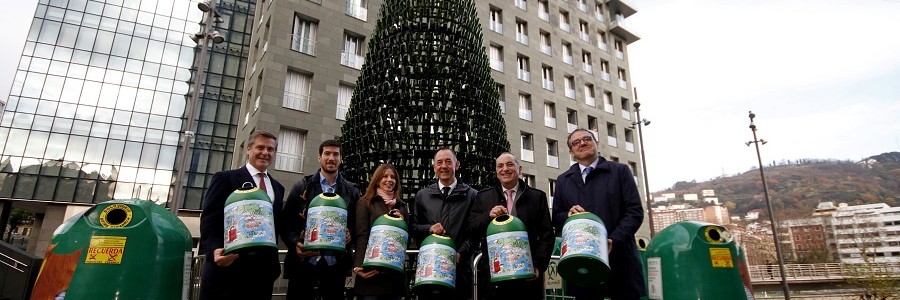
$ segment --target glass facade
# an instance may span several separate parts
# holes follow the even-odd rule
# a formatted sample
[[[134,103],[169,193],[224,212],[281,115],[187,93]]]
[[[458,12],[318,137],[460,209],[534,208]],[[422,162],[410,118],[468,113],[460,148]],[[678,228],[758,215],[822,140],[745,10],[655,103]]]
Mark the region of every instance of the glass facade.
[[[34,200],[85,203],[97,203],[113,199],[141,198],[165,204],[171,194],[187,105],[192,92],[200,47],[188,38],[201,30],[201,13],[195,0],[40,0],[15,77],[0,126],[0,200]],[[218,3],[218,10],[224,22],[213,25],[225,39],[225,43],[212,45],[199,101],[191,163],[185,177],[184,209],[199,210],[204,189],[213,173],[230,167],[250,39],[255,0],[225,0]]]

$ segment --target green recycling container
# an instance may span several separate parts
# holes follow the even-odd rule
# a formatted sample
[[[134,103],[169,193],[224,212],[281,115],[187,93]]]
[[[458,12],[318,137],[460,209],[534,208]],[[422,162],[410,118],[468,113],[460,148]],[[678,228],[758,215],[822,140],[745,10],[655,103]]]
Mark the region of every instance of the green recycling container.
[[[556,237],[552,255],[547,270],[544,274],[545,290],[545,300],[569,299],[565,293],[565,286],[564,281],[558,271],[558,265],[561,248],[562,240],[560,237]]]
[[[346,251],[345,242],[348,234],[347,227],[347,220],[348,216],[347,205],[344,199],[337,194],[333,193],[322,193],[312,199],[309,205],[307,214],[306,227],[304,238],[304,250],[331,250]]]
[[[608,248],[607,233],[605,226],[601,219],[593,213],[587,212],[581,212],[571,215],[565,222],[561,233],[562,238],[561,255],[558,267],[560,275],[568,282],[578,285],[588,287],[598,286],[606,281],[610,272],[608,257],[609,252]]]
[[[648,299],[664,299],[668,300],[689,299],[748,299],[736,260],[738,253],[730,232],[724,227],[709,223],[689,221],[674,224],[664,229],[656,235],[647,250]]]
[[[442,235],[432,234],[423,240],[419,249],[415,279],[413,286],[421,296],[430,292],[435,293],[445,289],[455,289],[456,269],[456,254],[455,245],[450,237]]]
[[[407,222],[401,217],[393,216],[389,214],[384,214],[376,219],[371,228],[366,251],[361,267],[371,267],[400,272],[404,271],[403,267],[406,257],[406,251],[409,237]]]
[[[173,214],[165,208],[146,200],[113,200],[98,204],[80,214],[70,218],[57,228],[52,237],[31,296],[32,300],[60,299],[75,300],[114,299],[187,299],[191,283],[192,239],[187,227]]]
[[[224,253],[228,254],[243,249],[250,251],[259,247],[272,247],[277,248],[274,224],[274,214],[272,202],[266,193],[256,187],[248,189],[239,189],[233,192],[226,200],[224,208]]]
[[[645,288],[647,287],[647,265],[646,258],[647,260],[646,251],[649,244],[649,240],[644,237],[636,237],[635,241],[642,266],[644,276],[643,277]],[[643,296],[639,299],[644,300],[649,299],[648,296]]]
[[[506,214],[495,217],[488,225],[486,235],[489,269],[491,277],[490,282],[498,282],[519,279],[531,279],[536,277],[528,236],[524,223],[519,219],[511,215]]]

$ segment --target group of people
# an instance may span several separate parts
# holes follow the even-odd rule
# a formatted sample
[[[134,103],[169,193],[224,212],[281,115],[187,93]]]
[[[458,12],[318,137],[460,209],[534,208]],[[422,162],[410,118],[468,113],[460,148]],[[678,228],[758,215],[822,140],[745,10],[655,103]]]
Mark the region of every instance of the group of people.
[[[609,281],[598,287],[567,286],[567,293],[577,299],[637,299],[646,293],[634,236],[643,219],[643,210],[634,180],[627,166],[599,157],[596,137],[587,129],[577,129],[568,136],[567,144],[576,163],[557,178],[551,211],[547,206],[547,193],[529,186],[522,178],[522,164],[516,156],[508,152],[498,154],[494,164],[499,185],[478,190],[460,180],[455,174],[461,165],[453,149],[445,147],[436,150],[432,167],[438,180],[416,193],[412,206],[401,198],[401,180],[395,166],[385,163],[376,168],[364,193],[340,174],[342,148],[337,140],[324,141],[318,148],[319,170],[294,184],[288,196],[284,199],[285,188],[267,173],[277,151],[277,138],[269,132],[258,130],[249,137],[246,148],[247,164],[242,168],[215,173],[202,205],[200,251],[207,256],[201,274],[201,299],[271,299],[274,282],[281,273],[277,251],[273,248],[238,254],[224,254],[223,209],[227,197],[247,181],[266,192],[273,201],[276,230],[288,250],[284,263],[284,278],[288,280],[287,299],[343,299],[347,275],[355,276],[353,290],[358,299],[402,299],[407,293],[408,279],[405,274],[361,267],[370,229],[377,218],[387,213],[400,216],[408,222],[411,236],[420,241],[431,234],[449,236],[453,241],[458,254],[455,292],[430,295],[424,298],[469,299],[473,298],[473,257],[480,252],[487,256],[485,233],[491,220],[507,213],[524,222],[527,231],[536,279],[515,280],[497,284],[491,284],[486,258],[478,264],[478,299],[543,299],[543,275],[549,264],[555,241],[568,215],[585,211],[598,215],[607,227],[611,273]],[[305,212],[310,200],[322,192],[336,193],[346,201],[348,212],[348,227],[347,251],[304,251]]]

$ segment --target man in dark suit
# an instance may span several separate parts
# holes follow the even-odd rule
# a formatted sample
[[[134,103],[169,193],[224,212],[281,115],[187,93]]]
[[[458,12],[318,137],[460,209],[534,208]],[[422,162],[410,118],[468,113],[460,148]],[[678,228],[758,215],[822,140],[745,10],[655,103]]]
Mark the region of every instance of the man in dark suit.
[[[352,261],[348,251],[355,246],[348,231],[347,251],[303,251],[303,233],[306,227],[306,213],[310,200],[324,192],[336,193],[345,200],[348,212],[348,229],[354,228],[356,204],[361,195],[356,185],[346,180],[338,171],[342,162],[341,144],[335,140],[326,140],[319,146],[318,153],[320,168],[316,173],[306,176],[294,185],[288,196],[281,220],[281,237],[288,249],[285,259],[285,279],[289,280],[286,296],[287,300],[306,299],[318,299],[313,287],[318,287],[318,292],[324,300],[343,299],[345,278],[351,273]]]
[[[483,255],[478,265],[478,291],[479,299],[543,299],[543,275],[548,266],[555,240],[550,219],[550,213],[546,194],[540,190],[529,187],[524,180],[520,179],[522,168],[518,158],[510,153],[504,153],[495,159],[496,173],[500,186],[480,190],[469,214],[469,227],[475,244],[480,242]],[[492,219],[504,214],[510,214],[521,220],[526,227],[536,278],[527,280],[515,280],[495,285],[490,283],[490,275],[488,267],[488,254],[486,240],[486,230]]]
[[[248,140],[246,150],[248,161],[245,166],[237,169],[218,172],[213,177],[202,205],[201,223],[200,252],[206,256],[201,275],[201,299],[271,299],[274,281],[280,274],[279,258],[276,248],[258,250],[251,252],[224,254],[224,205],[229,195],[247,183],[264,190],[273,201],[273,216],[278,216],[280,212],[285,189],[278,181],[268,175],[267,169],[274,160],[277,147],[277,138],[271,132],[256,130]]]
[[[565,172],[558,176],[553,201],[553,225],[561,233],[564,222],[572,214],[585,211],[593,213],[600,217],[604,223],[608,233],[610,274],[606,283],[596,288],[587,288],[567,283],[567,293],[577,299],[601,299],[605,296],[615,299],[637,299],[646,294],[641,263],[637,251],[634,235],[642,223],[644,213],[636,185],[630,168],[624,164],[608,161],[599,156],[597,141],[590,131],[580,128],[569,134],[567,141],[570,153],[577,163],[573,165]]]

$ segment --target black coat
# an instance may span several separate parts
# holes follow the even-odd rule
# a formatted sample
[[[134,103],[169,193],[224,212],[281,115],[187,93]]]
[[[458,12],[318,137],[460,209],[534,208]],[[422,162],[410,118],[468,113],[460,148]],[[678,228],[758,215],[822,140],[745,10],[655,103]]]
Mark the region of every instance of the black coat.
[[[213,250],[224,247],[224,205],[228,196],[236,190],[242,187],[244,183],[249,182],[255,185],[255,181],[246,166],[238,169],[222,171],[214,174],[207,191],[202,207],[200,230],[200,253],[206,255],[202,273],[202,279],[214,281],[224,278],[243,276],[247,274],[268,275],[274,280],[280,273],[280,266],[276,247],[270,251],[258,251],[252,254],[241,254],[229,267],[220,267],[213,262]],[[280,183],[270,176],[270,180],[274,188],[273,211],[275,218],[276,237],[279,229],[282,204],[285,189]]]
[[[312,199],[323,192],[320,185],[321,177],[318,171],[314,174],[306,176],[294,185],[285,201],[285,205],[280,222],[281,239],[287,248],[284,266],[284,278],[290,279],[299,272],[300,264],[305,262],[300,259],[295,250],[297,242],[302,242],[304,237],[302,233],[306,227],[306,212],[309,204]],[[348,213],[347,228],[352,232],[355,222],[355,215],[356,203],[360,197],[360,193],[356,186],[339,175],[336,180],[335,190],[346,202]],[[351,236],[351,240],[348,244],[346,253],[336,255],[338,261],[338,265],[349,268],[350,264],[349,254],[355,242]]]
[[[633,176],[629,167],[624,164],[608,161],[600,157],[597,166],[586,178],[586,182],[582,180],[579,164],[574,164],[565,172],[558,176],[553,201],[553,225],[560,234],[569,210],[573,205],[578,205],[601,218],[613,243],[609,258],[611,273],[606,284],[608,297],[638,297],[646,294],[641,263],[638,254],[634,235],[642,224],[644,212]]]
[[[531,253],[534,265],[543,274],[547,269],[555,242],[554,234],[550,219],[550,212],[546,195],[543,191],[529,187],[521,178],[519,182],[520,190],[516,193],[521,193],[515,203],[516,212],[514,216],[524,223],[528,234]],[[491,219],[489,213],[494,206],[499,205],[506,207],[506,199],[501,187],[493,187],[479,191],[469,215],[469,228],[472,233],[473,243],[479,243],[483,256],[481,263],[486,265],[487,259],[486,231]]]
[[[364,199],[358,201],[356,211],[356,224],[354,232],[354,237],[357,241],[354,256],[354,266],[360,266],[364,260],[372,224],[381,216],[389,212],[389,209],[380,196],[375,195],[372,201]],[[367,279],[357,276],[355,280],[354,290],[357,295],[381,295],[402,296],[406,296],[407,276],[404,272],[380,271],[379,274]],[[409,216],[407,204],[398,199],[393,208],[399,210],[407,224],[409,223]]]

